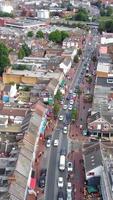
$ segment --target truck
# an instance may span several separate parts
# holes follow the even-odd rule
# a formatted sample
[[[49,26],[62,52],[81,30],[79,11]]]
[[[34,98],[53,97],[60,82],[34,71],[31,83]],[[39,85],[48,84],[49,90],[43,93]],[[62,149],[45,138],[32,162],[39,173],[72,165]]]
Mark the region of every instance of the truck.
[[[59,168],[59,170],[64,171],[65,169],[66,158],[65,155],[60,155]]]

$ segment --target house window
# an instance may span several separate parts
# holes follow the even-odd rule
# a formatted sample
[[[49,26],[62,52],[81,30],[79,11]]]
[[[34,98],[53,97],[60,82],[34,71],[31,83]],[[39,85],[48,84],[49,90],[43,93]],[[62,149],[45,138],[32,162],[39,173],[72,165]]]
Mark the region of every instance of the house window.
[[[107,81],[107,83],[113,83],[113,78],[108,78]]]

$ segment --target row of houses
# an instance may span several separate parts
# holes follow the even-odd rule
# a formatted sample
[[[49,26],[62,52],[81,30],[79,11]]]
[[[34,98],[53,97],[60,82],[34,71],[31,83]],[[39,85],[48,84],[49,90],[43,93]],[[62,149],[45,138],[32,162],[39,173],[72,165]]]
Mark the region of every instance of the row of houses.
[[[100,47],[99,52],[99,56],[97,66],[96,75],[96,79],[94,91],[94,95],[92,109],[91,115],[88,119],[88,129],[91,134],[98,137],[103,137],[107,138],[112,139],[113,133],[113,71],[112,56],[108,51],[109,48],[108,45],[103,45],[103,43]]]
[[[112,55],[110,50],[109,52],[109,47],[111,51],[112,44],[112,35],[108,34],[106,35],[104,34],[101,40],[101,44],[99,50],[99,56],[97,65],[96,76],[95,86],[94,91],[94,95],[91,114],[88,118],[88,130],[93,138],[93,139],[98,137],[97,142],[93,142],[87,143],[83,145],[83,152],[84,164],[86,177],[87,187],[90,194],[91,189],[94,192],[100,192],[101,195],[103,200],[112,200],[113,198],[113,150],[112,145],[113,145],[112,141],[113,135],[113,70]],[[103,38],[104,36],[104,41],[105,43],[103,45]],[[109,45],[110,40],[111,42]]]

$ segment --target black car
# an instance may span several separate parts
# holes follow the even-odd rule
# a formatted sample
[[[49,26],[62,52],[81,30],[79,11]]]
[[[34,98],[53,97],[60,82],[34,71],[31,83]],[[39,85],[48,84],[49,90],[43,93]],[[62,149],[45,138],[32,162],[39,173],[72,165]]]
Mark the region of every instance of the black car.
[[[58,193],[57,200],[64,200],[64,195],[62,191],[59,191]]]
[[[66,155],[67,153],[67,152],[65,148],[63,148],[62,150],[61,148],[60,155]]]
[[[41,188],[44,188],[45,186],[46,179],[46,175],[47,169],[41,169],[40,173],[40,177],[38,182],[38,186]]]
[[[46,176],[47,169],[41,169],[40,172],[40,176]]]
[[[44,176],[42,176],[39,178],[38,185],[40,188],[44,188],[45,186],[46,177]]]

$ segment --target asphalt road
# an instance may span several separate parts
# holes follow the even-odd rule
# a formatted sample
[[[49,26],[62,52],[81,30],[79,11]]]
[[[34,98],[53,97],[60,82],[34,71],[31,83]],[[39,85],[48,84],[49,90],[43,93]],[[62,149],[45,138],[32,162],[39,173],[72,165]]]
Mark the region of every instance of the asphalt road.
[[[63,134],[61,130],[62,130],[63,126],[63,122],[58,122],[55,132],[54,132],[52,140],[59,138],[59,143],[58,147],[53,147],[53,144],[51,147],[49,161],[47,176],[47,179],[45,191],[45,200],[55,200],[57,199],[58,189],[57,182],[58,184],[58,177],[61,176],[64,178],[64,186],[62,190],[66,196],[66,181],[67,183],[66,176],[67,178],[66,169],[64,172],[60,172],[58,168],[60,153],[61,149],[64,148],[67,150],[68,150],[68,140],[67,135]],[[77,70],[73,78],[72,84],[70,85],[70,89],[74,89],[75,87],[76,86],[80,84],[79,82],[82,81],[81,73],[83,69],[84,65],[86,61],[86,58],[89,58],[89,62],[88,60],[87,63],[90,62],[90,58],[95,47],[95,43],[96,41],[95,36],[92,40],[90,39],[91,44],[89,44],[89,39],[86,43],[86,44],[83,57],[85,58],[84,61],[81,61]],[[66,111],[62,110],[61,113],[62,114],[66,117]],[[81,81],[80,79],[81,76]]]

